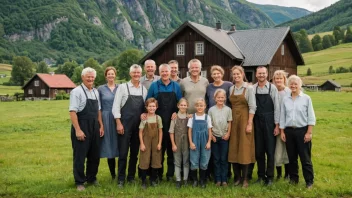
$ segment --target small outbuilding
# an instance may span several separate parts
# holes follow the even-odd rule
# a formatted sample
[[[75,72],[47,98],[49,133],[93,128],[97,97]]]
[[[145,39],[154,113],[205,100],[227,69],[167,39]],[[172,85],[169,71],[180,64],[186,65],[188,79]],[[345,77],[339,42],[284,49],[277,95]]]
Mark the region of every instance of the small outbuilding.
[[[321,90],[324,91],[333,91],[340,92],[341,90],[341,85],[340,85],[336,82],[332,80],[327,80],[327,81],[323,83],[320,87]]]

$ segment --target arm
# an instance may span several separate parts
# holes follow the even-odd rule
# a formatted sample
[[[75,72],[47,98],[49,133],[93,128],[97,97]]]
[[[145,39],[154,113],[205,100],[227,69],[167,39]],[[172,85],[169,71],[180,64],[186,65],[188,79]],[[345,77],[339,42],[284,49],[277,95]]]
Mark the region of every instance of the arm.
[[[143,152],[146,150],[143,139],[143,129],[140,129],[139,132],[140,147],[140,150]]]
[[[116,127],[117,133],[123,135],[124,133],[124,128],[121,122],[120,117],[121,119],[121,115],[122,99],[124,94],[125,94],[124,90],[127,84],[122,85],[124,86],[119,86],[115,95],[114,101],[113,103],[112,112],[114,116],[116,123]]]
[[[175,133],[170,133],[170,137],[172,145],[172,149],[174,153],[175,152],[177,151],[177,147],[175,143],[174,134]]]
[[[83,131],[81,129],[78,122],[78,118],[76,112],[74,111],[70,111],[70,116],[74,129],[75,127],[76,136],[79,141],[84,141],[86,136],[85,135]]]
[[[253,124],[253,120],[254,114],[249,113],[248,120],[246,128],[246,133],[252,133]]]
[[[304,143],[306,143],[312,140],[312,134],[313,126],[312,125],[308,125],[308,129],[305,135],[304,139]]]
[[[103,137],[104,135],[104,128],[102,120],[102,113],[100,109],[98,112],[98,120],[100,127],[99,131],[100,133],[100,137]]]
[[[188,134],[190,146],[191,151],[192,150],[196,150],[196,147],[192,140],[192,128],[189,128],[188,130]]]
[[[162,128],[159,128],[159,141],[157,146],[157,150],[161,150],[162,140],[163,133]]]
[[[231,129],[232,121],[228,121],[228,128],[227,132],[223,137],[222,139],[227,141],[227,139],[228,141],[231,134]]]
[[[285,130],[280,128],[280,132],[281,140],[284,142],[286,142],[286,137],[284,131]]]
[[[208,128],[208,140],[205,148],[209,150],[211,147],[212,133],[212,128]]]

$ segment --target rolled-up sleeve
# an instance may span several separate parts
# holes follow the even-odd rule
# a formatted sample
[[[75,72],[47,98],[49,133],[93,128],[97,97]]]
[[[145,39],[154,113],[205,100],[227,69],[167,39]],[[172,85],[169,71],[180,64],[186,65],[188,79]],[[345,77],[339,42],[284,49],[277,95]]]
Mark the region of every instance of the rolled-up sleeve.
[[[314,126],[316,124],[316,120],[315,113],[313,108],[312,101],[310,97],[308,97],[308,125]]]
[[[77,90],[73,90],[72,92],[71,90],[70,96],[70,100],[69,111],[73,111],[78,112],[79,108],[80,98],[78,92],[77,94]]]
[[[284,97],[281,105],[280,112],[279,127],[281,129],[285,129],[286,125],[285,127],[286,123],[285,123],[286,121],[286,113],[285,104],[285,100],[288,100],[286,99],[288,98]]]
[[[123,92],[124,86],[120,86],[117,90],[115,96],[112,108],[112,113],[115,119],[120,118],[121,118],[121,108]]]
[[[256,101],[254,92],[253,87],[254,86],[248,86],[247,89],[247,95],[246,99],[249,107],[249,113],[251,114],[255,114],[256,110]]]

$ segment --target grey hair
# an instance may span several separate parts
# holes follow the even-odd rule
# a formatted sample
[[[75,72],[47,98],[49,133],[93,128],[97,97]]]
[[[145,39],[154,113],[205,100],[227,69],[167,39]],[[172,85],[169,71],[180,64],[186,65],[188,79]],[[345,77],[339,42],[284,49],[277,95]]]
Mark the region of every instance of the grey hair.
[[[134,72],[132,71],[136,69],[140,70],[141,73],[142,71],[142,70],[141,66],[137,64],[134,64],[130,67],[129,72],[129,73]]]
[[[189,61],[188,64],[188,69],[190,69],[192,63],[198,63],[199,66],[201,70],[202,68],[202,64],[200,60],[196,59],[193,59]]]
[[[87,67],[83,69],[81,75],[82,76],[84,76],[88,73],[93,73],[95,78],[96,76],[96,70],[90,67]]]
[[[224,89],[218,88],[220,89],[216,89],[216,91],[214,93],[214,100],[219,93],[220,93],[224,94],[225,98],[225,101],[227,96],[226,95],[226,91]]]
[[[150,59],[146,60],[144,63],[144,67],[147,63],[148,62],[152,62],[155,67],[156,65],[156,64],[154,60]]]
[[[301,78],[296,75],[291,75],[288,79],[288,85],[289,85],[294,81],[298,83],[299,88],[301,88],[302,84],[302,82]]]
[[[167,71],[171,71],[171,69],[170,65],[169,65],[165,63],[164,63],[160,65],[159,68],[159,73],[162,73],[160,71],[162,67],[165,67],[169,70]]]

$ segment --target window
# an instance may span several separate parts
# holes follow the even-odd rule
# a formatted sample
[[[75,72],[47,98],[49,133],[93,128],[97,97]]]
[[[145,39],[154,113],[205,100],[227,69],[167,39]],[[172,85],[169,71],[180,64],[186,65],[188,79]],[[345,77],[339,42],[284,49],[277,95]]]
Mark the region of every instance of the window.
[[[195,45],[195,55],[204,55],[204,42],[196,42]]]
[[[58,90],[56,88],[54,92],[56,94],[58,94]]]
[[[183,44],[176,44],[176,54],[177,56],[181,56],[185,55],[185,51],[184,47],[185,49],[185,44],[181,43]]]
[[[35,86],[39,86],[39,80],[35,80],[34,83]]]
[[[45,95],[45,89],[41,89],[41,95]]]
[[[28,89],[28,94],[33,94],[33,90],[32,89]]]
[[[284,44],[282,44],[281,49],[281,55],[284,55]]]

